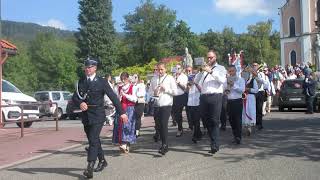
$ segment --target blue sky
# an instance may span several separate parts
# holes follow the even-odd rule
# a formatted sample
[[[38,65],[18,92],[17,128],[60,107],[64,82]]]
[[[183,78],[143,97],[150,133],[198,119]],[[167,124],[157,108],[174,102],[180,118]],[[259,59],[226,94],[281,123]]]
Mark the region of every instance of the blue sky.
[[[191,28],[192,31],[197,33],[206,32],[211,28],[215,31],[220,31],[226,26],[232,27],[236,33],[240,33],[245,32],[248,25],[254,24],[259,21],[265,21],[269,19],[274,19],[274,29],[279,31],[279,21],[278,8],[284,4],[285,0],[153,0],[157,4],[164,4],[169,8],[176,11],[177,15],[177,19],[186,21]],[[24,22],[31,22],[49,26],[57,27],[62,29],[75,30],[79,27],[77,17],[79,12],[78,0],[1,0],[1,18],[4,20],[10,20]],[[135,8],[140,5],[141,0],[113,0],[113,18],[116,30],[121,32],[122,28],[121,24],[124,23],[124,15],[134,12]]]

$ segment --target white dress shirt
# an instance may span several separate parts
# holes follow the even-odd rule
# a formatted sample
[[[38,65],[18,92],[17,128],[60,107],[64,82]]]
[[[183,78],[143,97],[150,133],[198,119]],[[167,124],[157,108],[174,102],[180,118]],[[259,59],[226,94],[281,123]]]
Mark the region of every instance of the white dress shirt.
[[[180,74],[175,77],[177,85],[177,96],[182,95],[185,93],[184,89],[180,88],[178,84],[179,84],[184,87],[186,88],[187,86],[188,80],[188,76],[183,73]]]
[[[223,93],[223,85],[226,81],[226,74],[227,72],[224,66],[222,66],[216,63],[214,66],[215,66],[212,71],[212,73],[205,72],[202,72],[202,75],[195,79],[195,81],[201,88],[201,94],[208,94],[219,93]]]
[[[146,89],[146,87],[144,83],[139,83],[135,85],[136,91],[136,95],[138,99],[137,102],[140,103],[145,103]]]
[[[161,77],[156,79],[155,83],[151,81],[150,88],[150,93],[151,91],[154,96],[154,92],[158,86],[160,86],[164,87],[164,91],[162,92],[160,92],[159,97],[153,97],[157,100],[155,100],[155,104],[157,107],[168,106],[172,106],[173,102],[173,96],[177,94],[177,86],[175,80],[171,75],[166,74]]]
[[[229,100],[235,99],[239,99],[242,98],[242,95],[245,90],[245,87],[246,83],[244,79],[242,78],[237,78],[237,81],[235,81],[233,87],[231,87],[230,92],[227,96]],[[227,86],[227,84],[226,82],[224,86]]]
[[[263,72],[259,72],[257,77],[255,78],[257,82],[259,91],[269,90],[268,89],[268,81],[265,74]]]
[[[200,92],[198,88],[197,88],[195,84],[193,84],[190,88],[188,94],[188,99],[187,106],[199,106],[200,104]],[[197,73],[199,74],[196,74],[195,78],[200,75],[202,74]]]

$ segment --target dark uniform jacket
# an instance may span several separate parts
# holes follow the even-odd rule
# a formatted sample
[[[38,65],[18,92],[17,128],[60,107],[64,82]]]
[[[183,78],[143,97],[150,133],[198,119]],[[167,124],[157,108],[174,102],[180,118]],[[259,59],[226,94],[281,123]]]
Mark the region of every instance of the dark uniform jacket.
[[[303,93],[308,96],[314,96],[316,92],[316,81],[311,78],[308,78],[307,82],[305,79],[303,86]]]
[[[104,97],[105,93],[109,97],[115,107],[118,114],[121,115],[126,113],[122,110],[120,102],[113,90],[108,83],[104,78],[97,76],[91,82],[86,79],[87,78],[80,79],[78,84],[79,94],[82,97],[87,97],[83,100],[79,97],[77,92],[74,93],[72,99],[74,103],[78,108],[82,102],[86,102],[88,106],[88,110],[83,112],[82,113],[82,122],[85,124],[92,124],[103,123],[105,120]]]

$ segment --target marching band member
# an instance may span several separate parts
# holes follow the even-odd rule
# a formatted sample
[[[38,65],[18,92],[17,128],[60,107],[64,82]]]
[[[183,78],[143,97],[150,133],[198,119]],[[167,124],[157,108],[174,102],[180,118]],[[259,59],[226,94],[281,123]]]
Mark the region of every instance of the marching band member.
[[[231,125],[234,138],[234,139],[233,143],[237,144],[241,144],[242,124],[242,113],[243,105],[242,94],[244,93],[245,89],[245,80],[237,75],[237,71],[235,66],[233,65],[229,65],[228,70],[227,82],[225,84],[225,93],[227,96],[227,104],[229,117],[229,121]]]
[[[263,104],[266,99],[266,93],[268,89],[268,81],[264,73],[260,71],[261,65],[259,68],[259,64],[255,62],[251,65],[253,65],[253,69],[252,73],[254,77],[257,82],[258,86],[258,92],[256,95],[256,123],[258,130],[259,130],[263,129],[263,125],[262,121],[263,117]]]
[[[174,75],[175,80],[178,88],[177,90],[177,94],[173,97],[173,104],[172,109],[173,107],[173,113],[174,119],[177,123],[178,125],[178,130],[176,136],[177,137],[178,137],[182,136],[183,130],[182,122],[183,118],[182,117],[182,112],[185,105],[186,107],[187,103],[188,97],[185,91],[186,91],[188,80],[188,76],[183,73],[183,69],[181,65],[177,63],[176,67],[176,71]]]
[[[195,82],[200,85],[201,89],[200,102],[200,108],[201,116],[205,122],[211,142],[211,149],[208,153],[214,154],[219,151],[219,123],[221,110],[223,89],[223,85],[226,81],[226,69],[221,65],[217,64],[217,57],[216,52],[212,51],[207,52],[208,64],[203,67],[204,72],[202,73],[201,77],[196,79]]]
[[[156,98],[155,102],[158,107],[158,110],[153,115],[159,119],[157,119],[159,127],[160,137],[162,141],[162,145],[159,150],[158,152],[163,155],[165,155],[168,151],[168,122],[171,112],[173,101],[173,96],[177,94],[177,87],[175,79],[170,75],[166,73],[166,68],[164,63],[159,63],[157,67],[158,67],[158,73],[159,75],[155,85],[155,83],[151,84],[150,88],[153,92],[154,97],[156,97]]]

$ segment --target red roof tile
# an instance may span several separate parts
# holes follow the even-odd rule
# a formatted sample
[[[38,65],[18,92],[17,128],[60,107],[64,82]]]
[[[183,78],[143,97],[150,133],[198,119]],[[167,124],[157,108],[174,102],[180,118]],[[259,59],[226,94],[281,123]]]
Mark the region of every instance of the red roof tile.
[[[1,40],[0,43],[0,44],[4,51],[8,53],[9,55],[13,55],[17,53],[17,47],[13,44],[5,40]]]

